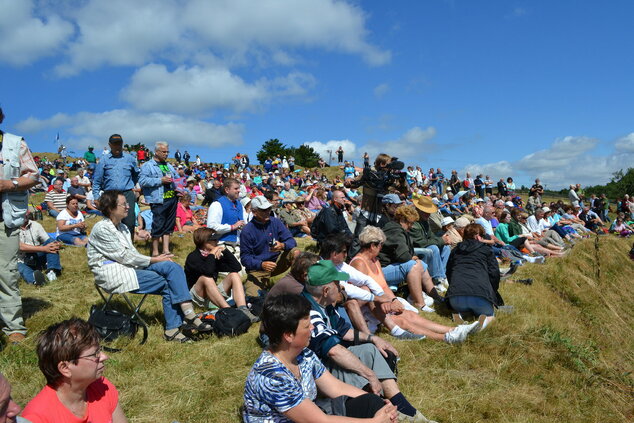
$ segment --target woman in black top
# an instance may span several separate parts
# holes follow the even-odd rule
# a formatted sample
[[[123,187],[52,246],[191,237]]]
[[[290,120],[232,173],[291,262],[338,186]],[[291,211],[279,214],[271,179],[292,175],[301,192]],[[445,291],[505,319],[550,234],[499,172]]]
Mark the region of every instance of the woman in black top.
[[[446,273],[449,283],[449,287],[445,296],[448,300],[451,307],[459,313],[471,313],[477,316],[486,315],[483,327],[494,319],[494,308],[504,304],[502,298],[498,292],[500,277],[499,267],[495,256],[490,246],[480,241],[485,234],[483,227],[475,222],[466,226],[464,230],[464,241],[458,244],[452,252],[448,261]]]
[[[231,295],[237,307],[253,322],[258,322],[259,318],[251,313],[246,305],[244,289],[240,275],[241,265],[232,253],[223,246],[218,244],[217,239],[214,238],[215,231],[210,228],[200,228],[193,232],[193,238],[196,248],[187,257],[184,269],[193,303],[201,307],[213,305],[222,308],[230,307],[226,300]],[[219,271],[229,273],[220,284],[216,283]]]

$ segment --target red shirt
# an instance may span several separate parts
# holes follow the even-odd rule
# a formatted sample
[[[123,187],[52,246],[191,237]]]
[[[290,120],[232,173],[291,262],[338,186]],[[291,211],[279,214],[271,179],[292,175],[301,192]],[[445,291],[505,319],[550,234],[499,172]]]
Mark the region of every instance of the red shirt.
[[[60,401],[55,390],[47,385],[29,402],[22,413],[22,417],[34,423],[111,423],[113,414],[118,404],[118,392],[112,383],[103,377],[89,385],[86,391],[87,401],[87,410],[84,418],[78,418],[69,410]]]

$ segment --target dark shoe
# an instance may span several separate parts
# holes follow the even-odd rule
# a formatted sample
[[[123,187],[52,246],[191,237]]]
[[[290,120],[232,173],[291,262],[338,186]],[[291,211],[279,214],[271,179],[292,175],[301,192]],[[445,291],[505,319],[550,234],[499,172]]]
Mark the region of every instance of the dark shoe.
[[[164,339],[169,342],[188,343],[193,343],[194,341],[189,337],[182,333],[180,329],[179,329],[172,335],[170,335],[164,334]]]
[[[201,333],[208,332],[213,332],[213,325],[209,323],[201,321],[195,313],[194,316],[190,318],[184,317],[184,321],[188,327],[196,330]],[[198,324],[196,321],[198,318]]]
[[[42,271],[38,270],[34,270],[34,276],[35,282],[33,283],[37,286],[41,286],[45,285],[48,281],[48,280]]]
[[[533,281],[533,279],[532,278],[529,278],[525,279],[517,279],[515,282],[527,285],[532,285]]]
[[[17,345],[22,343],[25,339],[26,338],[24,334],[20,333],[12,333],[8,335],[8,341],[10,344]]]

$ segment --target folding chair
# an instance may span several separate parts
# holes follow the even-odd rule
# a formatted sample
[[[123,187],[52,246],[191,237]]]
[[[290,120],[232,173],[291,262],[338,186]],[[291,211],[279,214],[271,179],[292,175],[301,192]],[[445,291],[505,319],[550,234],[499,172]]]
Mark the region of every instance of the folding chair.
[[[129,293],[114,293],[106,291],[105,289],[96,284],[94,285],[98,293],[105,303],[99,309],[103,311],[114,310],[111,306],[111,302],[116,295],[122,296],[131,314],[131,319],[137,326],[142,328],[143,334],[140,344],[144,344],[146,342],[148,335],[148,328],[149,326],[140,315],[139,312],[144,302],[149,294],[134,294],[137,295],[142,295],[141,300],[135,305],[128,295]]]

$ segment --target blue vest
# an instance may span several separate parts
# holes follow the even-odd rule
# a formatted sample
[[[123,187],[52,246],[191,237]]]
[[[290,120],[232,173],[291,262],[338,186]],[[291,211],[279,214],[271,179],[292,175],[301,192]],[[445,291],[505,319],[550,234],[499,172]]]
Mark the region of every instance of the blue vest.
[[[232,225],[234,224],[243,218],[243,208],[241,202],[237,200],[235,204],[229,200],[226,196],[222,196],[217,200],[220,204],[223,212],[222,217],[221,224],[227,224]],[[232,242],[238,242],[237,230],[229,232],[220,237],[219,241]]]

